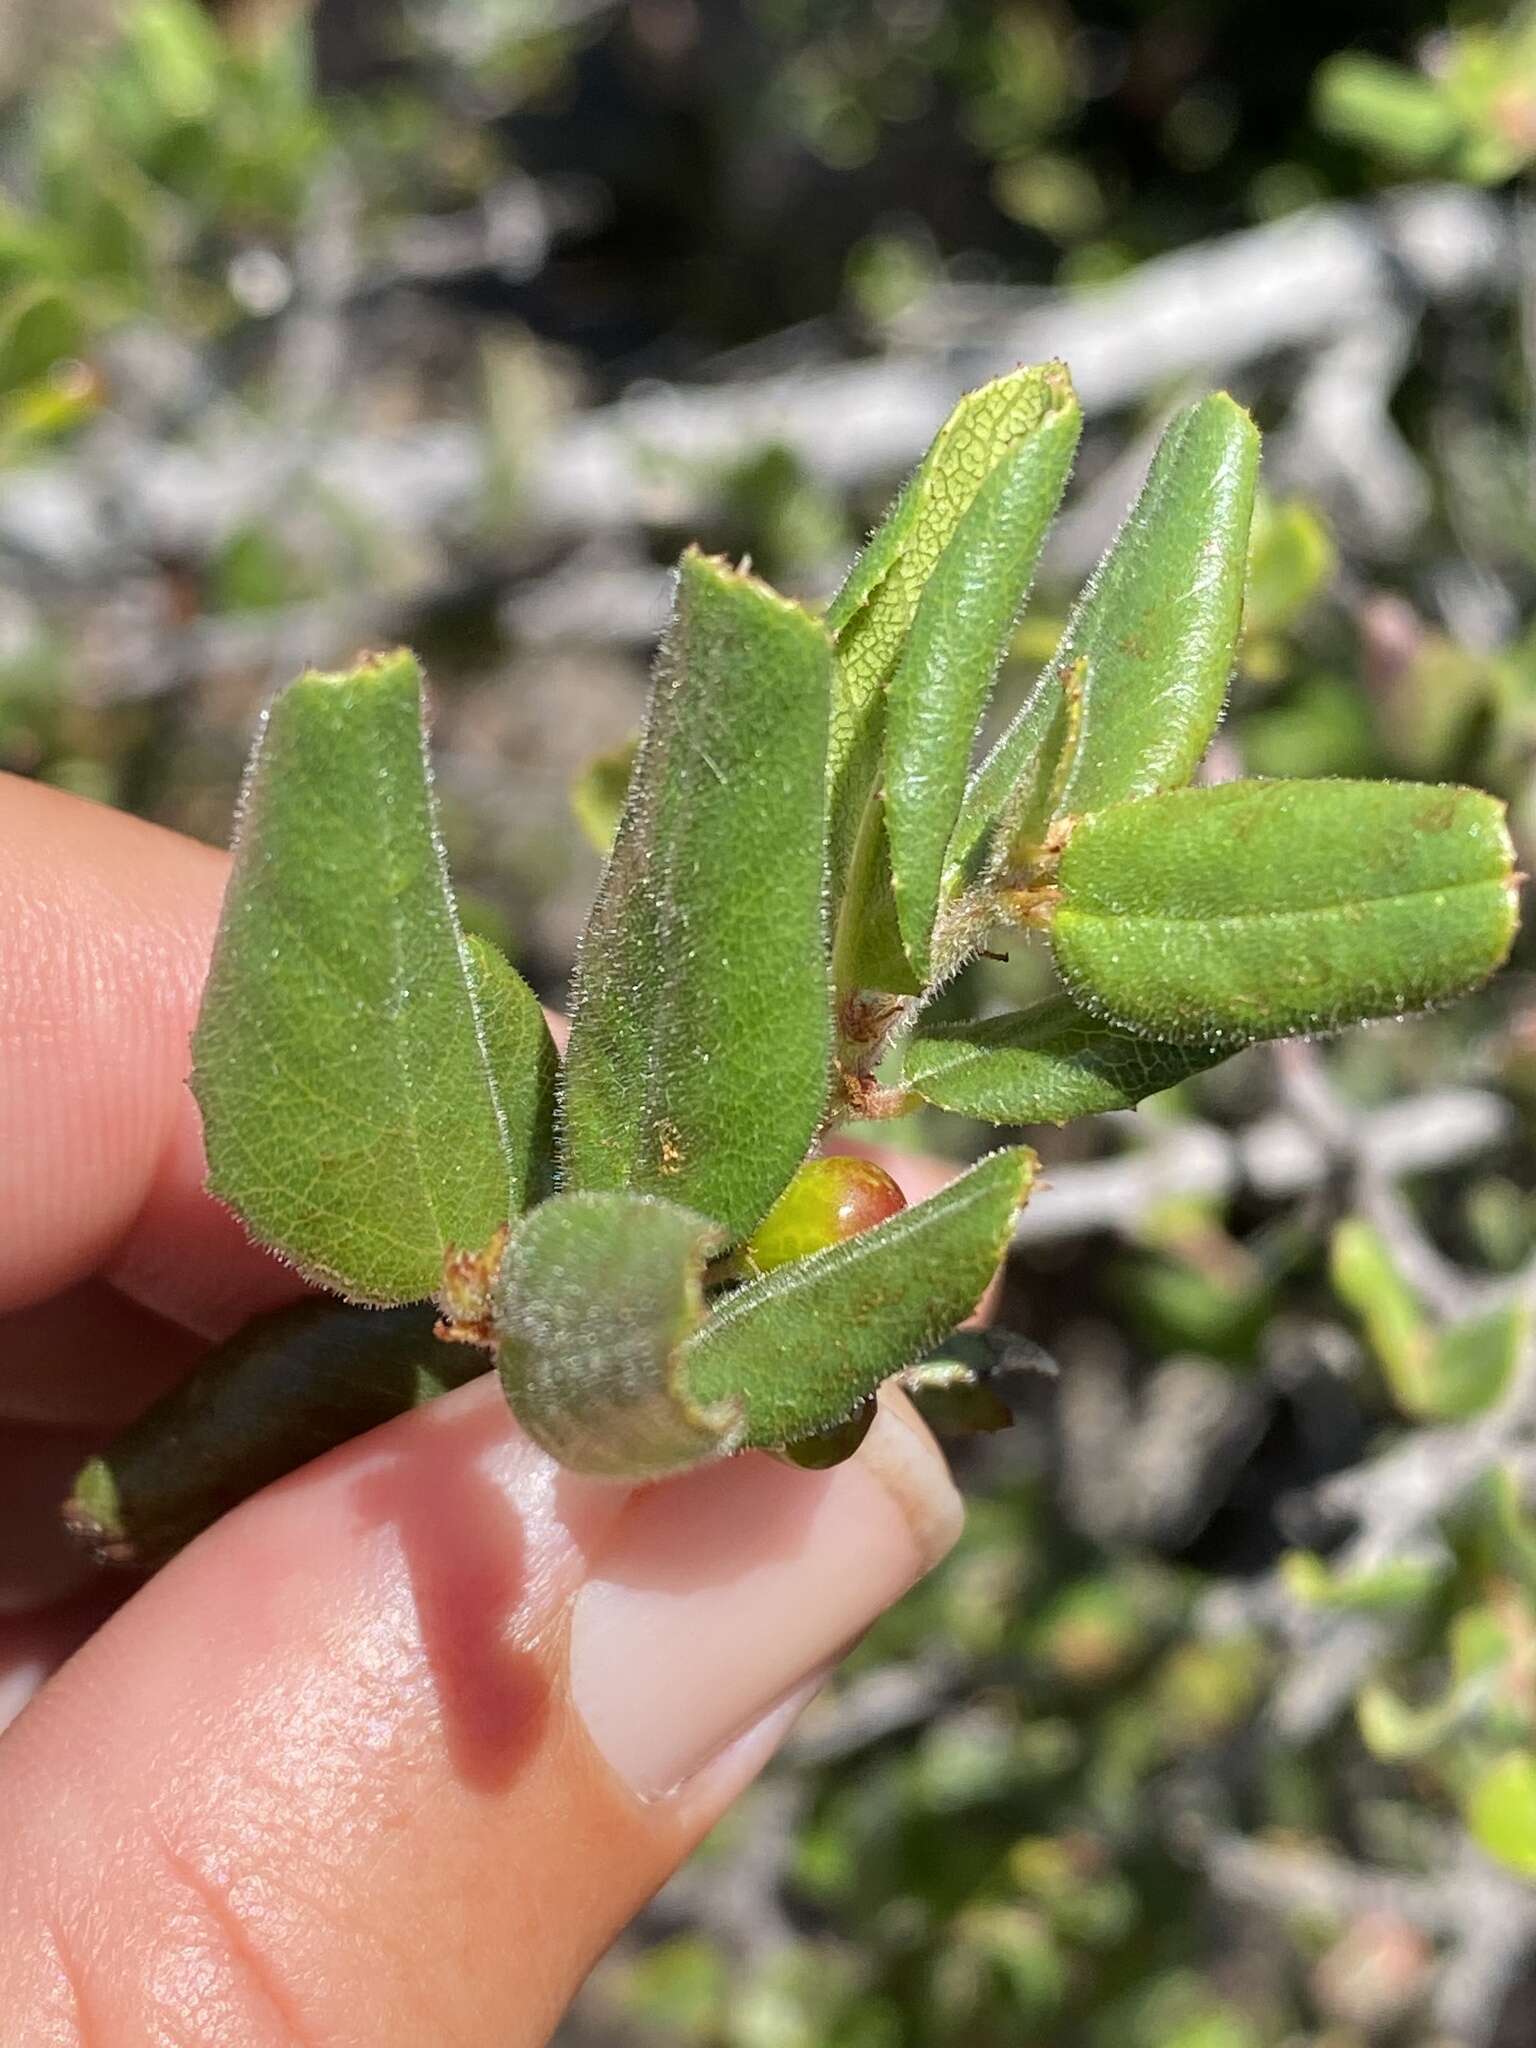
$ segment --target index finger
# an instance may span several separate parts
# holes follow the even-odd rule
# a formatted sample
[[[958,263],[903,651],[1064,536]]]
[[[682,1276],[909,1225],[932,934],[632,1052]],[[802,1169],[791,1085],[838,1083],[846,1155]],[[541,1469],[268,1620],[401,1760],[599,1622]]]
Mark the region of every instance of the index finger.
[[[237,1221],[205,1192],[200,1122],[187,1083],[189,1044],[227,873],[227,856],[160,828],[53,789],[0,774],[0,1216],[0,1312],[42,1300],[97,1272],[144,1304],[207,1335],[224,1335],[253,1313],[303,1291],[299,1277],[248,1241]]]

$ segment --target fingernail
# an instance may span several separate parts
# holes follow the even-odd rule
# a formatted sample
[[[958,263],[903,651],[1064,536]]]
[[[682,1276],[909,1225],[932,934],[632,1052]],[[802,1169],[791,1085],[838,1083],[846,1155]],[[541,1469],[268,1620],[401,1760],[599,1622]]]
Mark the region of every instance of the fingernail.
[[[905,1404],[885,1399],[857,1457],[828,1472],[807,1473],[757,1455],[708,1467],[634,1496],[574,1604],[570,1642],[571,1694],[594,1744],[617,1774],[641,1797],[654,1798],[674,1789],[778,1710],[938,1560],[959,1536],[963,1509],[938,1448]]]

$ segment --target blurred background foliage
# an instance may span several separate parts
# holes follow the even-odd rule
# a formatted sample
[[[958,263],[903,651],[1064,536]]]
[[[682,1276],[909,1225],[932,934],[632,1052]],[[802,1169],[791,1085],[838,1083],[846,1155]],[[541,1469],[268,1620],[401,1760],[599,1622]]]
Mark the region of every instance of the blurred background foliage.
[[[1158,424],[1189,390],[1229,382],[1269,430],[1243,657],[1211,772],[1465,777],[1505,795],[1528,866],[1536,833],[1536,234],[1524,172],[1536,152],[1536,9],[1368,0],[1261,9],[1237,0],[317,0],[13,0],[0,18],[0,763],[221,841],[260,700],[297,666],[406,636],[433,671],[447,835],[474,916],[558,1002],[624,770],[672,555],[694,534],[819,598],[960,388],[1026,354],[1068,353],[1090,406],[1080,478],[1002,683],[1016,702],[1130,495]],[[972,1520],[953,1560],[858,1648],[777,1769],[617,1946],[566,2026],[566,2048],[1044,2048],[1516,2048],[1536,2037],[1536,1376],[1529,1326],[1536,1253],[1536,1015],[1528,949],[1494,990],[1446,1015],[1244,1057],[1127,1117],[1038,1134],[1053,1184],[1026,1216],[1002,1301],[1017,1427],[958,1448]],[[977,967],[944,1001],[994,1007],[1040,985],[1037,958]],[[960,1157],[982,1134],[934,1116],[915,1139]]]

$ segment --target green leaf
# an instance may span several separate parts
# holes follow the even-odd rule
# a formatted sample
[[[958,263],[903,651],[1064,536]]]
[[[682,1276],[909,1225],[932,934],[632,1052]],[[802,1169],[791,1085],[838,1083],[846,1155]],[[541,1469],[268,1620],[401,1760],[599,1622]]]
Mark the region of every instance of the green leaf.
[[[145,86],[152,91],[156,108],[177,122],[191,122],[211,116],[217,107],[225,53],[219,34],[209,18],[187,0],[143,0],[130,17],[129,47]]]
[[[1536,1878],[1536,1754],[1525,1748],[1510,1750],[1483,1769],[1471,1785],[1467,1799],[1465,1817],[1472,1836],[1488,1854],[1525,1877]]]
[[[838,1002],[860,990],[897,994],[920,994],[924,986],[903,945],[895,895],[884,799],[878,791],[869,798],[846,874],[834,940],[832,966],[834,988]]]
[[[691,551],[681,564],[676,612],[662,656],[624,819],[581,947],[562,1102],[566,1184],[574,1188],[650,1192],[693,1206],[740,1237],[763,1215],[805,1154],[825,1108],[829,1080],[830,1010],[824,931],[825,755],[832,649],[822,626],[757,580]]]
[[[1328,59],[1319,69],[1313,84],[1313,112],[1323,130],[1405,166],[1427,168],[1441,161],[1457,143],[1461,125],[1454,106],[1438,82],[1360,51],[1344,51]]]
[[[1406,1283],[1379,1232],[1362,1218],[1348,1217],[1335,1228],[1330,1247],[1330,1277],[1337,1293],[1362,1321],[1371,1348],[1382,1368],[1398,1404],[1408,1415],[1426,1414],[1424,1373],[1434,1336],[1423,1306]]]
[[[531,989],[496,947],[480,937],[466,938],[473,989],[490,1070],[503,1112],[506,1146],[522,1208],[542,1199],[553,1190],[555,1173],[555,1102],[560,1060],[542,1007]]]
[[[1451,1622],[1449,1641],[1452,1674],[1457,1688],[1481,1688],[1485,1695],[1494,1689],[1487,1682],[1498,1679],[1504,1672],[1516,1647],[1510,1632],[1508,1611],[1501,1613],[1499,1606],[1492,1602],[1475,1604],[1463,1609]],[[1519,1697],[1518,1673],[1511,1673],[1517,1680],[1511,1692],[1516,1703]],[[1495,1601],[1504,1591],[1495,1586]]]
[[[1382,1236],[1362,1218],[1346,1218],[1336,1229],[1331,1247],[1330,1274],[1337,1292],[1361,1319],[1398,1409],[1416,1420],[1465,1420],[1491,1407],[1507,1389],[1529,1334],[1530,1313],[1518,1305],[1507,1305],[1437,1330],[1397,1267]]]
[[[404,651],[338,674],[306,673],[273,702],[246,781],[232,870],[195,1042],[194,1090],[202,1110],[213,1191],[237,1210],[255,1236],[346,1297],[380,1304],[424,1298],[438,1289],[446,1250],[483,1245],[520,1208],[526,1192],[513,1159],[437,831],[426,753],[419,668]]]
[[[1520,1475],[1514,1466],[1502,1463],[1491,1471],[1486,1482],[1485,1493],[1497,1559],[1501,1568],[1510,1573],[1519,1581],[1528,1599],[1536,1602],[1536,1522],[1527,1509]]]
[[[39,280],[0,298],[0,395],[32,387],[55,372],[58,365],[88,346],[86,321],[74,294],[65,288]]]
[[[1135,508],[1069,617],[1060,645],[1019,715],[974,777],[951,848],[951,867],[965,873],[1000,819],[993,859],[999,871],[1029,866],[1047,839],[1051,821],[1178,786],[1192,774],[1216,729],[1236,656],[1258,459],[1258,435],[1249,416],[1226,394],[1215,394],[1181,411],[1164,434]]]
[[[828,756],[830,808],[829,859],[834,907],[838,905],[866,806],[877,785],[883,737],[883,694],[906,644],[925,586],[987,478],[1050,417],[1077,418],[1078,409],[1065,366],[1055,363],[1020,369],[963,396],[830,605],[826,620],[837,642],[837,675]]]
[[[910,1365],[972,1309],[996,1269],[1035,1169],[1031,1152],[995,1153],[933,1198],[857,1236],[736,1289],[706,1318],[702,1292],[705,1265],[723,1248],[723,1235],[704,1218],[654,1197],[614,1193],[558,1195],[529,1214],[512,1234],[497,1289],[498,1362],[510,1405],[527,1432],[571,1469],[617,1478],[650,1479],[745,1446],[790,1450],[799,1459],[834,1461],[856,1445],[837,1433],[884,1380]]]
[[[1061,858],[1051,938],[1058,967],[1077,1001],[1123,1028],[1180,1043],[1226,1043],[1336,1028],[1362,1019],[1391,1016],[1464,993],[1487,979],[1507,955],[1518,920],[1503,805],[1479,792],[1445,786],[1337,781],[1236,782],[1181,791],[1114,807],[1078,823]]]
[[[1520,1305],[1509,1305],[1450,1326],[1438,1335],[1427,1365],[1428,1416],[1442,1420],[1466,1420],[1490,1410],[1507,1391],[1530,1334],[1530,1312]]]
[[[993,1433],[1013,1426],[1014,1412],[989,1380],[986,1371],[964,1357],[932,1357],[904,1371],[900,1384],[935,1434],[958,1436]],[[968,1333],[958,1333],[946,1343],[946,1349]]]
[[[1337,558],[1331,532],[1316,509],[1306,500],[1295,497],[1277,501],[1262,495],[1255,508],[1243,621],[1245,641],[1279,635],[1290,628],[1336,572]]]
[[[611,851],[625,804],[639,744],[633,739],[592,759],[574,783],[570,797],[572,811],[590,845],[604,857]]]
[[[1079,408],[1068,398],[1059,409],[1047,412],[1035,430],[1001,456],[978,490],[924,586],[906,644],[889,683],[886,722],[883,811],[901,940],[920,986],[934,973],[931,944],[949,845],[963,799],[978,727],[1070,471],[1082,423]]]
[[[1418,1761],[1442,1745],[1456,1730],[1465,1713],[1462,1703],[1453,1695],[1425,1706],[1412,1706],[1386,1685],[1374,1680],[1363,1688],[1356,1701],[1356,1716],[1361,1738],[1372,1755],[1385,1762],[1398,1763]]]
[[[1229,1057],[1231,1048],[1176,1046],[1119,1031],[1098,1021],[1066,996],[1053,996],[1023,1010],[978,1021],[921,1025],[904,1052],[903,1084],[937,1107],[1001,1124],[1064,1123],[1081,1116],[1126,1109]]]
[[[1428,1598],[1444,1581],[1454,1567],[1449,1554],[1406,1555],[1370,1569],[1337,1572],[1315,1553],[1300,1550],[1287,1553],[1280,1562],[1280,1577],[1287,1591],[1304,1606],[1335,1612],[1394,1613],[1414,1608]]]
[[[514,1233],[503,1261],[497,1289],[498,1366],[510,1406],[525,1430],[565,1466],[594,1475],[636,1479],[657,1477],[730,1450],[742,1439],[741,1405],[731,1392],[697,1402],[682,1377],[683,1346],[704,1317],[702,1281],[706,1261],[723,1246],[719,1229],[697,1214],[652,1197],[612,1192],[558,1195],[531,1212]]]
[[[64,1512],[73,1532],[106,1561],[148,1569],[157,1566],[236,1504],[318,1455],[483,1373],[488,1365],[482,1350],[435,1340],[435,1310],[426,1305],[385,1312],[320,1301],[307,1303],[255,1318],[82,1468]]]
[[[1020,1148],[991,1155],[933,1197],[844,1242],[778,1269],[727,1297],[687,1346],[685,1381],[693,1402],[707,1408],[740,1399],[745,1409],[744,1442],[773,1447],[813,1434],[847,1417],[880,1382],[912,1364],[974,1309],[1008,1243],[1016,1212],[1028,1195],[1036,1164],[1033,1153]]]

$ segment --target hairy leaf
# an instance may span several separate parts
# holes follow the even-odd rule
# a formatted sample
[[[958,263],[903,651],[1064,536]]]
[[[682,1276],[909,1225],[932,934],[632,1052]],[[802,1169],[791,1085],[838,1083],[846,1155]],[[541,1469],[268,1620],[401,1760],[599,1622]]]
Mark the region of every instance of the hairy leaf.
[[[911,962],[902,938],[894,886],[883,791],[877,791],[869,798],[848,868],[833,948],[833,983],[838,1000],[862,990],[901,995],[922,993],[924,981]]]
[[[692,1401],[707,1409],[739,1399],[744,1404],[744,1442],[773,1447],[812,1435],[849,1416],[884,1379],[912,1364],[974,1308],[1007,1245],[1016,1211],[1027,1198],[1036,1163],[1033,1153],[1020,1149],[992,1154],[935,1196],[859,1235],[766,1275],[728,1296],[687,1345],[683,1371]]]
[[[543,1010],[536,996],[504,956],[486,940],[471,936],[466,941],[474,990],[489,1064],[504,1116],[507,1151],[523,1207],[543,1198],[553,1189],[555,1169],[554,1112],[559,1059]]]
[[[1065,367],[1056,363],[1020,369],[963,396],[829,607],[826,621],[836,637],[838,661],[828,760],[830,803],[829,856],[834,907],[838,904],[865,809],[878,781],[883,735],[883,692],[899,662],[925,586],[988,477],[1051,418],[1078,419],[1078,408]]]
[[[1487,979],[1508,953],[1517,919],[1503,805],[1479,792],[1453,787],[1340,781],[1237,782],[1181,791],[1109,809],[1078,824],[1061,858],[1051,940],[1058,966],[1077,1000],[1123,1028],[1184,1044],[1214,1044],[1330,1029],[1363,1019],[1388,1016],[1464,993]]]
[[[499,1365],[509,1401],[523,1426],[560,1461],[580,1471],[619,1478],[648,1479],[748,1445],[805,1453],[812,1437],[834,1458],[847,1448],[835,1434],[883,1380],[911,1364],[973,1308],[1000,1259],[1035,1170],[1031,1152],[995,1153],[938,1195],[845,1242],[783,1267],[738,1289],[705,1317],[701,1289],[705,1262],[722,1247],[722,1235],[697,1215],[655,1198],[614,1194],[558,1195],[523,1219],[507,1249],[498,1286]]]
[[[825,762],[832,651],[824,627],[756,580],[695,552],[681,564],[675,616],[663,651],[625,815],[580,952],[564,1091],[565,1180],[574,1188],[649,1191],[697,1208],[740,1237],[761,1217],[804,1156],[825,1107],[831,1018],[824,931]]]
[[[505,1122],[438,836],[426,755],[419,669],[404,652],[338,674],[306,673],[273,702],[247,779],[231,875],[195,1043],[194,1089],[203,1113],[212,1190],[238,1211],[254,1235],[347,1297],[381,1304],[424,1298],[437,1289],[447,1248],[481,1245],[520,1208],[527,1191],[507,1147]]]
[[[434,1339],[435,1310],[424,1305],[383,1312],[319,1300],[257,1317],[90,1461],[79,1474],[64,1513],[74,1533],[106,1561],[153,1569],[241,1501],[330,1449],[483,1373],[488,1365],[483,1351]]]
[[[964,796],[976,732],[1069,473],[1080,430],[1080,415],[1074,402],[1044,415],[1039,427],[1002,457],[981,485],[924,587],[908,640],[889,684],[884,759],[884,816],[902,944],[920,985],[932,976],[931,943],[948,848]]]
[[[1023,1010],[974,1022],[941,1023],[919,1028],[904,1054],[903,1084],[940,1108],[1002,1124],[1064,1123],[1081,1116],[1129,1108],[1228,1057],[1232,1049],[1173,1045],[1119,1031],[1088,1014],[1068,997],[1056,995]]]
[[[951,849],[952,868],[969,870],[1000,819],[993,863],[1001,870],[1027,866],[1045,840],[1052,821],[1180,785],[1192,774],[1215,732],[1235,659],[1258,463],[1258,435],[1249,416],[1225,394],[1215,394],[1181,411],[1164,434],[1135,507],[1069,618],[1061,643],[1019,715],[972,780]]]
[[[594,1475],[639,1479],[661,1476],[734,1448],[741,1438],[741,1407],[730,1392],[695,1402],[682,1378],[683,1346],[703,1318],[702,1274],[708,1258],[722,1247],[721,1233],[705,1219],[666,1201],[625,1193],[559,1194],[532,1212],[514,1234],[503,1261],[497,1291],[498,1365],[509,1403],[525,1430],[564,1465]]]

